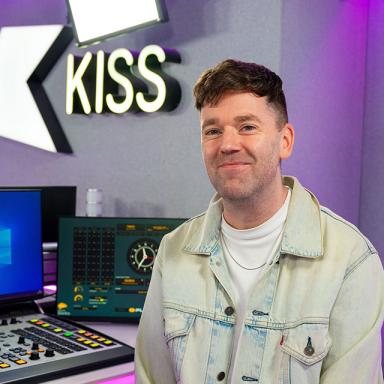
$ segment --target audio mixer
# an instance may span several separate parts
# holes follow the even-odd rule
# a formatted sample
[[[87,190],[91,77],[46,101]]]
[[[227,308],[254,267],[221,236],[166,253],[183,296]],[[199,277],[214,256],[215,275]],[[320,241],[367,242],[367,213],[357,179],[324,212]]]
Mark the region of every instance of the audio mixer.
[[[119,218],[97,217],[60,217],[59,234],[57,313],[60,317],[81,320],[101,320],[138,322],[141,315],[156,256],[162,237],[183,223],[186,219],[174,218]]]
[[[0,383],[38,383],[50,379],[87,371],[115,364],[133,361],[133,348],[125,345],[108,336],[66,320],[65,322],[55,317],[37,313],[16,317],[2,318],[0,324]]]
[[[42,226],[41,207],[41,191],[24,189],[0,190],[0,360],[0,383],[39,383],[43,381],[125,362],[133,361],[134,352],[132,348],[94,330],[54,316],[40,313],[36,300],[42,298],[44,292],[43,285],[43,263],[41,230]]]

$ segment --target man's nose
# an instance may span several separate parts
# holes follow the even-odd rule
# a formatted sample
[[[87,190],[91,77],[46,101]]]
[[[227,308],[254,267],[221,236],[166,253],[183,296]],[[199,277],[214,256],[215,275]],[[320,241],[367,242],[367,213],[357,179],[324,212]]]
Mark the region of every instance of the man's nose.
[[[240,137],[236,129],[232,128],[225,128],[223,132],[221,138],[220,148],[221,152],[226,153],[230,153],[238,151],[240,148]]]

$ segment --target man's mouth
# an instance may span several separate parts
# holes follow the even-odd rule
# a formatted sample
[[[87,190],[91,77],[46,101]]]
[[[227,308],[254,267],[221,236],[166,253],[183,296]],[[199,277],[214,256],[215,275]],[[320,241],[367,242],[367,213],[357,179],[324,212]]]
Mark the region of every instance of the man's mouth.
[[[237,161],[227,161],[219,164],[219,168],[233,168],[242,167],[250,164],[249,162]]]

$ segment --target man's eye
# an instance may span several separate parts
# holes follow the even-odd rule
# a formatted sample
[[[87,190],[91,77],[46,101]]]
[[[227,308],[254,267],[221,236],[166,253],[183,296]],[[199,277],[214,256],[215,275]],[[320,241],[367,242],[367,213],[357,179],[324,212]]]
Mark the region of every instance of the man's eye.
[[[241,129],[241,130],[246,132],[255,130],[256,128],[255,126],[251,125],[244,125],[246,126],[242,126]]]
[[[212,128],[210,129],[205,130],[205,131],[204,135],[207,136],[214,136],[219,134],[220,133],[219,129]]]

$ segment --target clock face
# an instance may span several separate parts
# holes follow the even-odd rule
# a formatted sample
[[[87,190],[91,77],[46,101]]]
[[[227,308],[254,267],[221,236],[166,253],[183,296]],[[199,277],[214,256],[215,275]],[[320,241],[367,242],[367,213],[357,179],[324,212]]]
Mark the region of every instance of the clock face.
[[[158,243],[150,239],[140,239],[135,242],[131,246],[128,251],[127,260],[130,266],[137,272],[143,274],[151,274],[152,272],[154,262],[158,249]]]

